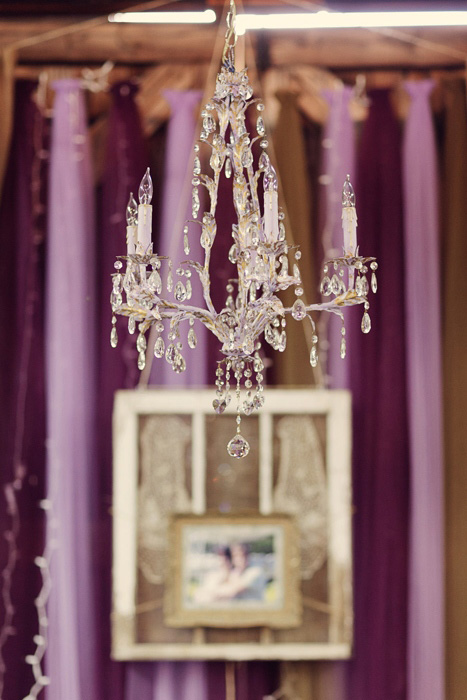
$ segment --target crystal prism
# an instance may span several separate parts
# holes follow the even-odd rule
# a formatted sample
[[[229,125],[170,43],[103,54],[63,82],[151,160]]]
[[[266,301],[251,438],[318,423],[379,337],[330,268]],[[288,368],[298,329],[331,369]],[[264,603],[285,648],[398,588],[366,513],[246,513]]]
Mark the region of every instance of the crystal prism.
[[[193,328],[190,328],[187,339],[189,347],[193,349],[196,347],[197,343],[197,339],[196,334]]]
[[[325,275],[322,280],[320,287],[320,291],[323,297],[324,296],[329,296],[331,293],[331,282],[330,278],[326,275]]]
[[[231,457],[239,459],[247,456],[250,450],[250,445],[246,440],[241,434],[237,434],[228,442],[227,449],[228,453]]]
[[[160,336],[159,336],[156,341],[154,348],[154,356],[158,358],[160,358],[164,355],[165,351],[165,344],[164,339]]]
[[[118,339],[117,331],[115,327],[112,327],[110,338],[110,343],[113,348],[117,347]]]
[[[318,360],[318,355],[316,347],[316,345],[313,345],[311,349],[310,356],[310,364],[313,368],[317,366]]]
[[[377,280],[376,275],[373,271],[371,278],[371,288],[373,293],[376,293],[377,291]]]
[[[297,298],[292,307],[292,316],[294,319],[299,321],[304,319],[307,314],[306,307],[301,298]]]
[[[371,328],[371,320],[369,315],[366,311],[363,315],[361,325],[362,332],[366,334],[370,332]]]

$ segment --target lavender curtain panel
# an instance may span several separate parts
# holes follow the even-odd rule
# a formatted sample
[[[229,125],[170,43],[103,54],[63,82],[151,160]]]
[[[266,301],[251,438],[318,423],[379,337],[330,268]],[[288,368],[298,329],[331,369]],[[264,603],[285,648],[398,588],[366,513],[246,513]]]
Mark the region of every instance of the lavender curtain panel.
[[[200,91],[189,91],[183,92],[167,90],[163,93],[171,105],[171,116],[167,133],[164,184],[159,240],[157,253],[171,256],[174,264],[174,274],[180,262],[188,257],[201,261],[203,252],[199,243],[199,227],[191,227],[190,244],[190,257],[183,252],[183,227],[186,219],[191,218],[191,172],[193,160],[192,149],[196,122],[195,111],[201,97]],[[126,700],[206,700],[206,664],[199,662],[184,663],[160,662],[152,664],[130,664],[127,673],[127,683]],[[202,386],[207,383],[206,372],[207,337],[203,327],[197,323],[196,331],[198,342],[196,350],[190,350],[184,342],[187,370],[179,376],[163,359],[153,361],[150,378],[150,382],[167,386]],[[192,304],[204,305],[200,284],[193,274],[193,291]]]
[[[43,552],[44,513],[37,505],[44,496],[45,445],[44,341],[43,332],[44,235],[45,231],[44,203],[45,189],[42,185],[47,167],[46,153],[47,135],[46,123],[33,101],[36,83],[19,81],[16,86],[13,135],[0,212],[0,295],[7,302],[1,305],[0,359],[4,370],[0,376],[0,405],[4,407],[0,424],[0,464],[1,484],[0,527],[3,535],[0,539],[0,560],[2,595],[0,605],[0,627],[1,631],[0,696],[5,700],[16,700],[27,695],[34,681],[31,668],[25,664],[25,655],[32,654],[36,646],[33,639],[39,628],[34,600],[40,587],[40,576],[33,559]],[[9,547],[14,553],[15,547],[19,556],[8,564]],[[16,527],[16,542],[7,539]]]
[[[430,80],[405,83],[405,88],[412,100],[406,124],[403,145],[403,174],[404,196],[406,318],[408,396],[411,474],[409,577],[408,700],[424,700],[429,697],[444,699],[444,563],[443,532],[444,528],[443,493],[441,350],[441,330],[437,159],[433,123],[429,99],[434,83]]]
[[[342,188],[347,174],[350,175],[351,182],[355,184],[355,140],[354,127],[349,111],[349,104],[352,97],[353,87],[343,85],[341,89],[323,91],[323,95],[329,106],[329,116],[324,130],[322,142],[322,174],[320,178],[321,188],[321,215],[322,227],[321,231],[324,260],[341,255],[343,247],[342,214]],[[349,388],[349,356],[352,352],[352,324],[348,324],[346,337],[348,352],[344,361],[340,356],[341,320],[330,314],[325,314],[327,326],[329,345],[327,352],[327,373],[330,383],[330,388]],[[361,203],[357,201],[357,214]]]
[[[406,398],[403,226],[399,126],[392,112],[388,90],[370,91],[371,106],[368,119],[363,128],[358,156],[357,186],[360,250],[373,252],[380,261],[378,294],[372,296],[370,314],[374,325],[369,335],[357,334],[350,358],[354,411],[353,441],[354,549],[355,658],[349,664],[347,700],[405,700],[407,687],[407,588],[409,456]],[[359,310],[350,312],[355,322],[360,323]]]
[[[84,98],[77,80],[62,80],[53,84],[56,91],[51,137],[46,297],[47,495],[53,506],[48,512],[47,537],[55,548],[51,566],[52,586],[48,607],[49,621],[49,644],[47,656],[47,668],[51,681],[47,694],[48,700],[97,700],[96,675],[95,611],[91,577],[91,522],[94,515],[93,498],[95,491],[95,374],[94,317],[95,309],[93,253],[94,239],[93,185],[87,136]]]
[[[189,258],[200,262],[204,260],[204,252],[199,242],[200,226],[189,224],[190,255],[184,254],[184,242],[183,229],[185,221],[192,218],[191,210],[192,172],[194,155],[193,150],[196,122],[196,109],[203,94],[199,91],[187,91],[165,90],[163,94],[170,103],[171,113],[167,134],[163,197],[161,209],[160,235],[157,253],[172,257],[174,278],[177,279],[176,270],[181,262]],[[195,323],[195,332],[198,340],[196,350],[191,350],[186,343],[186,339],[182,338],[187,369],[178,375],[165,360],[154,360],[149,383],[174,386],[204,386],[207,382],[206,366],[207,356],[207,332],[202,324]],[[204,307],[205,303],[203,298],[201,285],[197,274],[193,272],[191,279],[193,288],[192,305]],[[187,334],[189,326],[185,324]],[[203,188],[199,187],[200,196]]]

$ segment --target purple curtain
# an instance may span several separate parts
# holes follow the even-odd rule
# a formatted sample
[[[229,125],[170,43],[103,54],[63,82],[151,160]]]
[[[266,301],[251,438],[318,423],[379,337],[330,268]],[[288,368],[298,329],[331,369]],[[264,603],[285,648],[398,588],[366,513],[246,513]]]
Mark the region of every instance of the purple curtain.
[[[163,92],[171,106],[171,114],[167,134],[164,178],[159,239],[156,249],[159,254],[168,255],[172,258],[174,276],[180,262],[188,258],[201,261],[203,252],[199,243],[199,227],[190,226],[190,256],[184,253],[183,227],[186,219],[191,218],[191,172],[194,156],[192,149],[196,122],[195,111],[201,97],[200,91],[189,91],[183,92],[168,90]],[[156,663],[133,663],[128,666],[126,700],[206,700],[206,664],[197,662],[185,663],[160,662]],[[150,382],[170,386],[203,386],[206,382],[206,330],[197,323],[196,331],[198,343],[195,351],[187,348],[184,354],[187,364],[186,372],[178,376],[164,360],[154,360],[151,370]],[[204,306],[201,287],[193,274],[193,304]]]
[[[408,645],[409,700],[421,700],[430,697],[442,700],[444,696],[444,590],[442,421],[440,283],[439,257],[437,155],[429,97],[434,84],[429,80],[418,82],[405,82],[405,88],[412,99],[405,129],[403,149],[405,251],[405,282],[407,325],[407,362],[411,473]]]
[[[116,257],[126,253],[126,207],[131,190],[137,196],[139,184],[148,164],[144,140],[139,115],[135,101],[137,86],[129,82],[114,84],[111,91],[112,103],[109,112],[107,142],[103,183],[98,195],[99,211],[99,230],[97,238],[97,268],[99,272],[98,325],[100,335],[98,339],[98,408],[97,417],[99,468],[99,488],[98,517],[96,529],[96,599],[98,603],[99,665],[100,697],[108,696],[112,700],[120,700],[123,696],[124,664],[110,662],[111,562],[112,521],[110,508],[112,501],[112,412],[114,392],[122,388],[134,388],[138,382],[137,357],[134,337],[130,336],[124,319],[118,319],[119,346],[112,350],[109,340],[111,324],[111,313],[109,301],[111,285],[110,277]]]
[[[192,149],[195,134],[196,120],[195,111],[203,93],[199,91],[187,91],[165,90],[163,94],[170,103],[171,113],[167,134],[163,196],[161,208],[160,238],[156,251],[160,254],[170,256],[173,262],[174,280],[179,279],[175,272],[181,261],[188,259],[203,262],[204,253],[199,241],[201,230],[197,225],[189,224],[189,234],[190,252],[188,256],[184,252],[184,243],[183,228],[186,220],[191,219],[191,184],[194,154]],[[185,372],[177,374],[165,360],[155,360],[152,365],[150,383],[171,386],[203,386],[207,383],[206,366],[207,331],[202,324],[196,323],[197,346],[195,351],[189,348],[183,338],[184,352],[187,367]],[[200,281],[197,275],[194,271],[191,278],[193,289],[193,295],[190,303],[197,306],[205,307]],[[203,188],[199,186],[199,193],[202,194]],[[189,327],[185,322],[186,334]],[[166,273],[162,281],[166,281]]]
[[[371,103],[369,117],[363,129],[358,156],[358,172],[357,185],[360,250],[377,256],[380,262],[378,293],[371,300],[372,329],[369,335],[356,334],[350,358],[352,370],[351,381],[354,404],[353,446],[355,613],[355,659],[349,664],[348,700],[405,700],[407,680],[407,572],[409,457],[406,398],[403,228],[399,126],[392,112],[388,90],[375,90],[370,93]],[[355,310],[350,314],[359,322],[359,312]]]
[[[351,182],[355,182],[355,142],[354,125],[349,112],[349,103],[352,97],[353,88],[344,85],[341,89],[324,91],[324,95],[329,105],[329,114],[322,140],[322,174],[320,178],[321,188],[321,210],[322,226],[321,233],[325,260],[342,254],[343,244],[342,217],[342,188],[347,174],[350,175]],[[330,379],[330,388],[349,388],[349,355],[352,351],[351,331],[353,327],[349,324],[346,338],[349,352],[344,361],[340,356],[341,320],[331,314],[325,314],[328,327],[327,373]],[[357,213],[359,210],[359,202],[357,202]]]
[[[96,675],[95,603],[92,590],[91,524],[94,514],[96,456],[95,451],[95,360],[94,329],[95,325],[93,185],[88,144],[84,99],[78,80],[62,80],[53,84],[56,91],[51,138],[46,298],[46,333],[47,494],[52,506],[48,512],[47,539],[55,550],[51,563],[52,588],[48,604],[49,636],[47,667],[51,682],[47,693],[49,700],[97,700]]]
[[[33,559],[43,551],[44,513],[37,505],[44,495],[45,453],[44,340],[43,338],[44,206],[47,133],[46,123],[33,101],[34,83],[21,81],[16,84],[14,129],[0,212],[0,234],[2,254],[0,258],[0,294],[5,303],[1,305],[0,357],[3,370],[0,379],[0,402],[4,409],[0,423],[0,463],[1,485],[0,526],[3,534],[0,540],[1,595],[0,610],[1,639],[0,696],[5,700],[16,700],[27,695],[34,681],[31,667],[26,665],[25,656],[34,652],[36,646],[33,639],[39,628],[34,601],[40,587],[40,576]],[[16,541],[6,539],[17,525]],[[8,564],[9,547],[17,556]],[[11,621],[8,613],[14,613]]]

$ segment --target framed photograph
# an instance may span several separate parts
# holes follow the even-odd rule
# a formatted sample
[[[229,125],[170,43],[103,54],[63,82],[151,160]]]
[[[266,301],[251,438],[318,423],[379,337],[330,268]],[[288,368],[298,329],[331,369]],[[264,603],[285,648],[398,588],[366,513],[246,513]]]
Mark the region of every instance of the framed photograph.
[[[241,432],[251,445],[249,455],[239,461],[229,457],[225,446],[236,430],[235,401],[219,416],[212,410],[213,390],[154,389],[117,392],[114,407],[113,578],[112,657],[119,660],[254,659],[345,659],[351,655],[353,622],[352,599],[351,405],[349,392],[308,389],[268,389],[266,403],[259,412],[243,419]]]
[[[246,627],[267,626],[273,628],[293,628],[301,623],[301,598],[299,588],[299,556],[297,531],[289,516],[270,516],[176,516],[172,521],[170,534],[172,557],[165,601],[165,621],[168,626]]]

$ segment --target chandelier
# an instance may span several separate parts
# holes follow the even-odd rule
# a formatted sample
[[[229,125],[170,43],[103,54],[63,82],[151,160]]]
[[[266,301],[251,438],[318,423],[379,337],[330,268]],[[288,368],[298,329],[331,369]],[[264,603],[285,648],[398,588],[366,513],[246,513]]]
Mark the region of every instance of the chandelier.
[[[249,454],[249,444],[241,434],[242,414],[249,415],[264,404],[263,379],[264,362],[260,354],[262,337],[275,351],[284,352],[287,343],[286,318],[311,324],[312,336],[310,360],[312,368],[318,364],[317,335],[312,313],[324,311],[336,314],[342,319],[340,355],[345,358],[346,345],[343,307],[363,304],[362,331],[367,334],[371,328],[368,297],[370,287],[376,293],[376,259],[359,256],[357,241],[357,221],[354,192],[348,176],[344,184],[342,198],[343,256],[325,262],[320,289],[323,301],[317,304],[306,304],[299,267],[300,250],[287,241],[283,213],[278,204],[278,181],[267,151],[268,144],[261,100],[254,98],[246,69],[236,72],[235,67],[235,3],[231,0],[221,70],[217,77],[214,94],[201,112],[202,126],[199,141],[195,144],[192,185],[192,220],[186,222],[183,230],[185,255],[190,255],[189,222],[198,225],[205,259],[201,262],[188,259],[179,263],[175,270],[171,259],[153,252],[151,233],[153,185],[148,167],[139,187],[139,206],[131,193],[127,208],[127,255],[116,258],[111,297],[112,317],[111,346],[117,346],[117,315],[127,316],[130,335],[137,331],[138,369],[144,370],[148,349],[146,333],[152,326],[156,335],[153,351],[156,358],[165,358],[176,374],[186,370],[184,341],[190,350],[197,346],[196,322],[202,324],[219,339],[222,358],[217,362],[215,412],[222,415],[235,394],[237,430],[226,448],[230,456],[240,458]],[[211,298],[210,261],[216,235],[233,237],[228,259],[236,268],[235,278],[227,282],[224,308],[216,311]],[[216,214],[220,177],[231,180],[236,219],[229,231],[217,231]],[[200,279],[205,307],[191,305],[193,273]],[[291,307],[285,307],[277,294],[293,286],[296,298]],[[255,114],[256,135],[247,132],[246,112]],[[199,187],[207,189],[207,208],[201,214]],[[209,175],[202,172],[202,153],[207,152]],[[261,204],[257,186],[262,177],[263,195]]]

